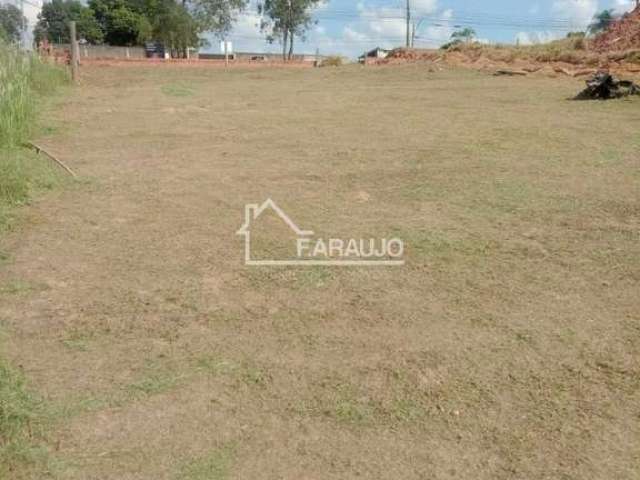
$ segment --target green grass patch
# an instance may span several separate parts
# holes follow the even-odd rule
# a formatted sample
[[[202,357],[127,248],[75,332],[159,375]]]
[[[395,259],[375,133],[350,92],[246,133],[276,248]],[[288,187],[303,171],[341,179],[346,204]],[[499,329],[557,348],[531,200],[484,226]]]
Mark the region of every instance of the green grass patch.
[[[47,451],[44,445],[43,436],[44,410],[41,401],[28,392],[23,376],[17,371],[11,368],[5,361],[0,358],[0,478],[17,478],[17,472],[25,468],[42,470],[47,464]]]
[[[168,372],[160,371],[146,374],[137,381],[132,383],[127,386],[127,390],[133,397],[142,396],[148,396],[162,393],[171,389],[177,385],[178,377]]]
[[[189,85],[182,83],[171,83],[161,87],[161,91],[166,95],[176,97],[189,97],[194,95],[195,91],[193,87]]]
[[[30,282],[22,280],[9,280],[0,284],[0,294],[9,295],[16,295],[21,294],[26,292],[46,290],[48,288],[45,284],[37,283]]]
[[[213,451],[207,455],[194,459],[183,464],[174,478],[177,480],[223,480],[229,478],[231,465],[233,454],[233,446],[226,446]]]

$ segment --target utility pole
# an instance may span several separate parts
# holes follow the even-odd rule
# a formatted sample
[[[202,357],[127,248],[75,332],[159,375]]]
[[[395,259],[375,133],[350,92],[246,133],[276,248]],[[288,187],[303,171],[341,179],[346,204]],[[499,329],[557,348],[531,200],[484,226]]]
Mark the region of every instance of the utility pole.
[[[406,46],[408,49],[411,45],[411,32],[410,34],[411,26],[411,15],[410,0],[406,0]]]

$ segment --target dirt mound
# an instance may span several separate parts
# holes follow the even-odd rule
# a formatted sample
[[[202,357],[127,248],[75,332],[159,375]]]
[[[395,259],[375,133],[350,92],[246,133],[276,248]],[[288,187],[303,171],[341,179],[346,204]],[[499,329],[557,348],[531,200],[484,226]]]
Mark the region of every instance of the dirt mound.
[[[385,63],[393,62],[394,60],[411,61],[433,61],[442,56],[437,50],[402,48],[398,48],[393,50],[392,50],[386,58],[387,62],[382,62]]]
[[[631,12],[626,14],[619,20],[614,22],[606,31],[595,38],[592,45],[592,49],[600,52],[615,51],[634,49],[640,49],[640,6]]]

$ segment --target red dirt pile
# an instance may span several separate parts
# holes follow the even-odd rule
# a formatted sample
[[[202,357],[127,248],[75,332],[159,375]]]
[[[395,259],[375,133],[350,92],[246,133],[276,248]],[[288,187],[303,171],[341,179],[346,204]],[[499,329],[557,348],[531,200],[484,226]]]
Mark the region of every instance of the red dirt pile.
[[[619,20],[615,21],[606,31],[595,38],[591,47],[594,51],[602,52],[619,51],[623,50],[640,49],[640,6],[626,14]]]
[[[380,62],[383,63],[393,63],[394,60],[400,60],[404,62],[423,61],[433,61],[441,57],[441,53],[435,50],[404,48],[399,48],[392,50],[386,58],[386,62]]]

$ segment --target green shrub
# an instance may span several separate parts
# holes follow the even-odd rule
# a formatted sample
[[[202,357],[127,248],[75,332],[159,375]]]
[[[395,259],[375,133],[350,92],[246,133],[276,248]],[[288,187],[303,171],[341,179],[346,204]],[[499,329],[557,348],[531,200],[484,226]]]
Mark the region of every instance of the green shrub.
[[[3,158],[0,162],[0,198],[6,204],[12,206],[22,204],[27,200],[29,192],[29,187],[22,163],[17,160],[16,151],[4,151]]]

